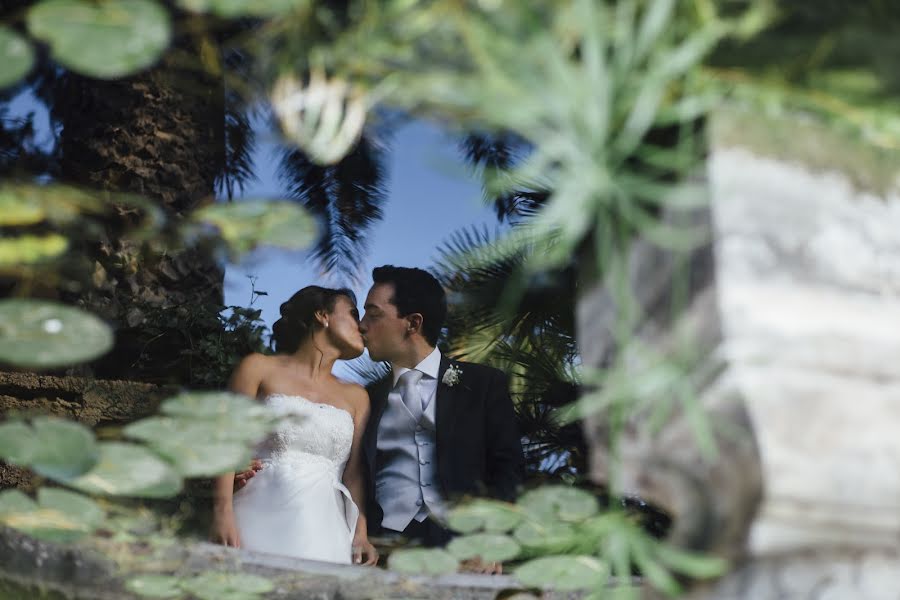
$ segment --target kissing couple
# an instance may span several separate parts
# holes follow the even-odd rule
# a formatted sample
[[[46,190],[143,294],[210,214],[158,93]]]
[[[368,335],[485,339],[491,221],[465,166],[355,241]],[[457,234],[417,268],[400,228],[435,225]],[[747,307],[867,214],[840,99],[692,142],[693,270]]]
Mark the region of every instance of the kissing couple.
[[[524,459],[506,374],[486,366],[449,360],[436,346],[447,312],[446,294],[437,280],[425,270],[384,265],[373,270],[373,286],[368,292],[361,321],[353,292],[313,286],[304,287],[280,306],[281,318],[272,326],[276,355],[253,354],[244,358],[231,376],[230,388],[263,403],[282,418],[273,434],[259,446],[254,468],[239,474],[228,473],[216,479],[212,537],[215,542],[262,552],[330,562],[375,565],[379,556],[368,535],[399,536],[432,547],[445,545],[453,536],[444,523],[448,504],[458,497],[478,495],[513,501],[522,480]],[[338,379],[331,373],[335,361],[360,357],[365,347],[373,361],[387,361],[392,371],[367,389]],[[482,572],[499,572],[499,565],[480,565]]]

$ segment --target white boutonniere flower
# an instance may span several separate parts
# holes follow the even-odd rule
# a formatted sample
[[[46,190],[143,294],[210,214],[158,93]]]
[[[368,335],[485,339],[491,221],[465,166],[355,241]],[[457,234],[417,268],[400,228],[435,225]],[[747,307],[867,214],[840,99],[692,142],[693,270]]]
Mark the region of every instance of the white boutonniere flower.
[[[452,387],[458,383],[462,372],[459,368],[454,365],[450,365],[443,375],[442,379],[442,383],[448,386],[448,387]]]

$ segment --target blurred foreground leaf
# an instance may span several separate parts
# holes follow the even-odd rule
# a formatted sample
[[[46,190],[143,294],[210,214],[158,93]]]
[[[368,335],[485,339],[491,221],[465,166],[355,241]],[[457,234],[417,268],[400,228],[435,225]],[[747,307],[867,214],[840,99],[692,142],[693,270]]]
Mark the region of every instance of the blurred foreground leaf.
[[[24,532],[36,538],[60,542],[71,541],[90,533],[103,521],[104,512],[97,504],[87,497],[66,490],[51,488],[39,489],[37,503],[18,490],[10,490],[0,493],[0,523]]]
[[[73,487],[90,493],[142,497],[169,497],[179,492],[181,488],[181,479],[171,466],[148,449],[138,445],[116,442],[100,443],[100,458],[96,466],[88,472],[67,483]]]
[[[195,220],[215,226],[233,253],[240,254],[247,252],[261,245],[266,245],[289,250],[299,250],[307,247],[314,241],[316,234],[316,226],[314,221],[302,207],[294,203],[283,201],[242,200],[238,202],[214,204],[196,211],[193,216]]]
[[[170,38],[170,26],[168,13],[162,6],[150,0],[104,0],[97,2],[82,0],[45,0],[31,7],[27,16],[28,29],[33,36],[48,43],[55,60],[81,74],[99,78],[115,78],[130,75],[153,64],[168,46]]]
[[[310,0],[179,0],[179,5],[184,9],[195,12],[210,12],[225,18],[245,16],[266,17],[280,16],[310,5]]]
[[[109,326],[93,315],[82,310],[54,302],[22,299],[0,300],[0,362],[19,367],[40,369],[53,368],[85,362],[98,357],[107,352],[113,345],[113,333]]]
[[[607,563],[590,556],[549,556],[535,559],[528,562],[515,569],[514,574],[519,581],[528,586],[543,588],[551,587],[558,590],[593,589],[606,585],[609,580],[610,571]]]
[[[29,42],[7,26],[0,26],[0,88],[12,85],[22,78],[30,71],[34,64],[34,51]]]
[[[93,433],[85,427],[79,424],[53,417],[37,417],[28,425],[20,421],[10,421],[0,425],[0,457],[13,464],[30,467],[37,474],[63,482],[68,481],[86,472],[95,466],[98,456],[98,452]]]
[[[457,559],[451,554],[445,550],[439,549],[418,549],[403,549],[394,551],[389,558],[389,567],[396,571],[414,575],[437,575],[455,573],[459,564]]]

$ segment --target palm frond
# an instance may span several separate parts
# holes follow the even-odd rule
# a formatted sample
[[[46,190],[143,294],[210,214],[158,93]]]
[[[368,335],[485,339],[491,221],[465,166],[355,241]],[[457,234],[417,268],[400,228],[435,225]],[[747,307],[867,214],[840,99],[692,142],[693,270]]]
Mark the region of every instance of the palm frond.
[[[315,164],[300,149],[284,148],[278,170],[278,177],[286,187],[288,196],[300,202],[320,220],[322,234],[314,250],[314,256],[324,272],[329,273],[345,283],[359,281],[361,261],[357,260],[368,248],[366,233],[373,223],[382,218],[382,205],[386,199],[386,170],[384,164],[384,150],[376,135],[365,132],[356,147],[335,165],[323,166]]]
[[[505,184],[502,190],[496,190],[498,180],[504,179],[520,160],[529,150],[529,146],[524,140],[510,134],[489,135],[482,133],[470,133],[459,144],[465,159],[484,179],[483,189],[486,202],[493,205],[498,220],[514,221],[518,218],[534,216],[549,194],[544,191],[520,189],[507,190]]]

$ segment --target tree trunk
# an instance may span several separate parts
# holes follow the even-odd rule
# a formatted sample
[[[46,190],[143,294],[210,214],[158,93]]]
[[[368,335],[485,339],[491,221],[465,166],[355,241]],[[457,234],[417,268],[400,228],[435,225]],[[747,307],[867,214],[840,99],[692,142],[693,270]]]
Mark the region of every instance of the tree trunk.
[[[214,200],[214,182],[224,156],[222,79],[172,67],[171,53],[160,66],[130,78],[113,81],[101,81],[67,73],[58,86],[53,110],[62,124],[60,143],[62,181],[95,189],[138,194],[162,208],[169,222],[170,235],[192,209]],[[192,364],[182,356],[202,339],[217,332],[216,315],[221,308],[223,271],[207,250],[182,246],[176,239],[161,245],[159,240],[136,243],[122,238],[117,228],[121,223],[108,226],[104,238],[86,247],[93,264],[93,280],[79,295],[84,306],[113,322],[117,329],[117,348],[93,366],[94,374],[103,377],[191,383]],[[119,211],[122,221],[128,219],[127,211]]]

